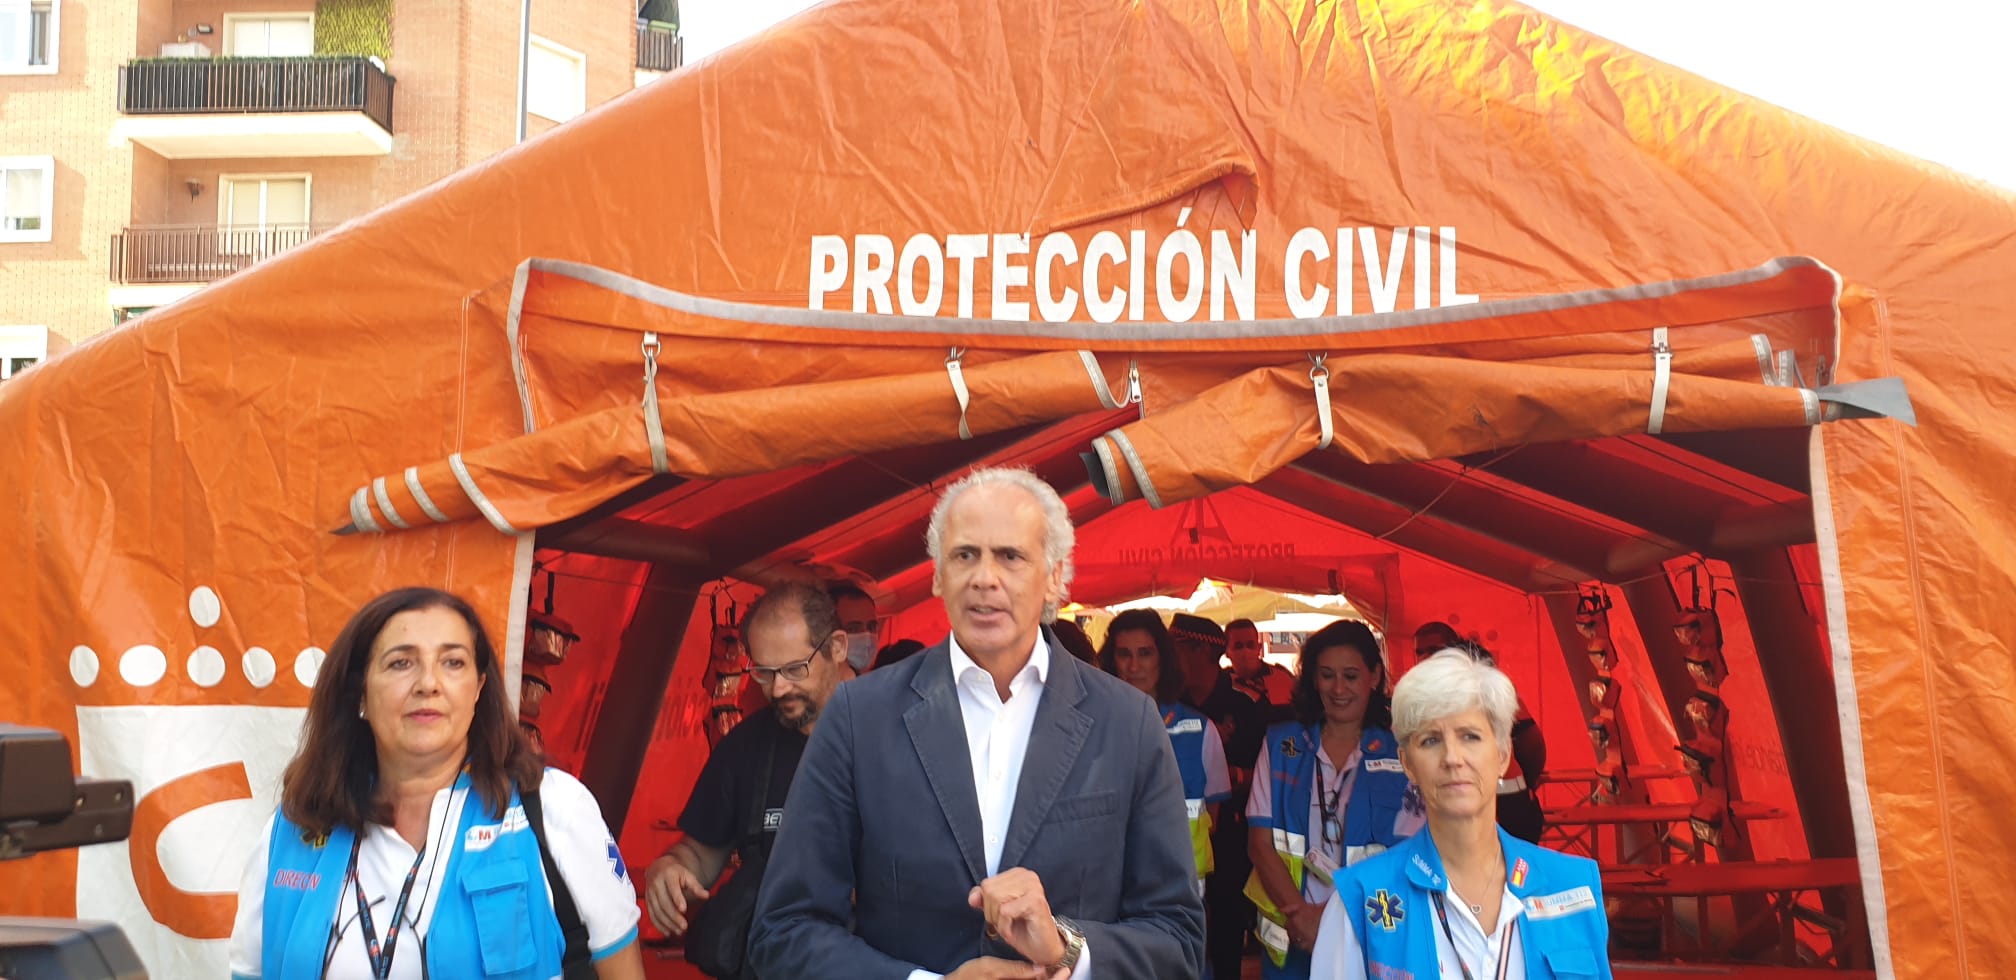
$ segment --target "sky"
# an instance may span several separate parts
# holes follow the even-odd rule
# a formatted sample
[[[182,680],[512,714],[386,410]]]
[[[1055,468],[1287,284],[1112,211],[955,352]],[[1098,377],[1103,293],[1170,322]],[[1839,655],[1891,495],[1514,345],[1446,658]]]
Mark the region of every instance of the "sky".
[[[2016,191],[2016,61],[2006,51],[2016,32],[2016,3],[2007,0],[1678,0],[1531,0],[1530,6],[1640,52],[1828,124]],[[686,0],[680,7],[689,63],[742,40],[814,4],[805,0]]]

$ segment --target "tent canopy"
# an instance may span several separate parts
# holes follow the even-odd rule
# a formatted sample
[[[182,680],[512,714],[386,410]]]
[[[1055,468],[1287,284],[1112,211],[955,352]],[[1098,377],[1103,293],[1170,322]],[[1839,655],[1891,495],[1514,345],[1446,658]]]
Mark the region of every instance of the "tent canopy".
[[[1878,964],[1913,978],[1999,971],[2012,901],[1993,875],[2016,836],[1995,814],[2007,802],[2016,611],[2006,601],[2016,526],[1998,505],[2016,476],[2006,445],[2016,332],[2000,328],[2016,296],[2016,200],[1650,61],[1510,3],[1046,0],[1038,3],[833,2],[390,207],[99,338],[0,387],[0,525],[19,546],[0,559],[23,614],[0,619],[0,649],[19,652],[0,715],[69,732],[94,774],[131,776],[160,847],[105,848],[0,867],[23,912],[117,918],[159,971],[217,972],[199,942],[228,930],[236,855],[269,811],[322,650],[358,603],[391,586],[426,581],[470,595],[517,651],[536,550],[596,580],[568,600],[603,616],[579,666],[608,692],[579,720],[585,776],[620,817],[648,755],[636,732],[688,724],[693,613],[708,582],[855,571],[894,608],[930,609],[919,538],[934,490],[977,461],[1025,464],[1065,491],[1086,532],[1080,598],[1134,593],[1191,572],[1349,594],[1402,628],[1456,593],[1573,673],[1572,643],[1550,632],[1583,583],[1611,583],[1614,628],[1651,696],[1646,730],[1672,723],[1672,567],[1696,553],[1721,561],[1749,616],[1730,641],[1752,652],[1777,718],[1843,719],[1823,748],[1784,740],[1791,769],[1834,762],[1836,794],[1800,793],[1860,860]]]

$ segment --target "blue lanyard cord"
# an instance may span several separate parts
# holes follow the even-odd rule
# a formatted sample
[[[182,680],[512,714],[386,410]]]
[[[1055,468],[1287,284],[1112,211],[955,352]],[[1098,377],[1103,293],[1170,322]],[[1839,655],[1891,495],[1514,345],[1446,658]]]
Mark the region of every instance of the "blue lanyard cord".
[[[417,877],[417,873],[429,848],[422,847],[407,875],[392,913],[392,920],[385,935],[382,949],[369,904],[365,899],[357,870],[362,838],[361,832],[354,840],[347,875],[354,890],[358,913],[357,920],[361,926],[374,980],[388,980],[398,940],[404,922],[405,910]]]
[[[1455,956],[1464,980],[1475,980],[1453,938],[1442,892],[1430,892],[1437,911],[1442,931],[1451,951]],[[1504,980],[1508,975],[1511,944],[1518,927],[1518,921],[1515,917],[1510,924],[1502,941],[1496,976],[1496,980]]]

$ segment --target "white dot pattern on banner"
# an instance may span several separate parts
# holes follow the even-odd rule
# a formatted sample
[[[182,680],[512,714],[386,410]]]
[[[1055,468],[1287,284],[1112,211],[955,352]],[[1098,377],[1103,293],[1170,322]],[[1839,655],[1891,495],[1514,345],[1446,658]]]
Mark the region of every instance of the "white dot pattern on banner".
[[[89,646],[77,645],[70,653],[70,671],[74,682],[81,687],[90,687],[95,683],[100,671],[100,663],[97,654]]]
[[[277,673],[276,663],[271,653],[261,647],[252,647],[242,657],[242,668],[248,680],[257,688],[264,688],[272,683]]]
[[[303,650],[296,660],[294,666],[294,673],[297,680],[303,687],[312,688],[325,658],[324,650],[314,647],[310,647]]]
[[[165,653],[158,647],[146,643],[129,648],[121,657],[119,667],[120,675],[127,683],[139,687],[147,687],[159,682],[166,674],[167,662]]]
[[[207,628],[214,626],[221,618],[221,602],[216,592],[207,586],[200,586],[191,592],[189,599],[189,609],[192,620],[200,627]]]
[[[212,646],[200,646],[188,656],[187,671],[189,676],[198,686],[208,688],[220,683],[225,673],[225,664],[221,653]]]

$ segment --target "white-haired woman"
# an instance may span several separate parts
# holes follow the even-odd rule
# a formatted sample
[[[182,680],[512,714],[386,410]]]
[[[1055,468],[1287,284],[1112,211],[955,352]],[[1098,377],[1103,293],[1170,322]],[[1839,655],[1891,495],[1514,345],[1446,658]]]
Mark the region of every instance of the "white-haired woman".
[[[1323,915],[1313,955],[1312,978],[1395,977],[1536,980],[1559,977],[1609,978],[1608,926],[1595,862],[1543,849],[1503,833],[1496,824],[1496,783],[1508,765],[1517,698],[1511,681],[1497,669],[1456,650],[1442,650],[1415,667],[1395,687],[1393,712],[1400,759],[1427,806],[1427,830],[1388,851],[1342,871]]]

